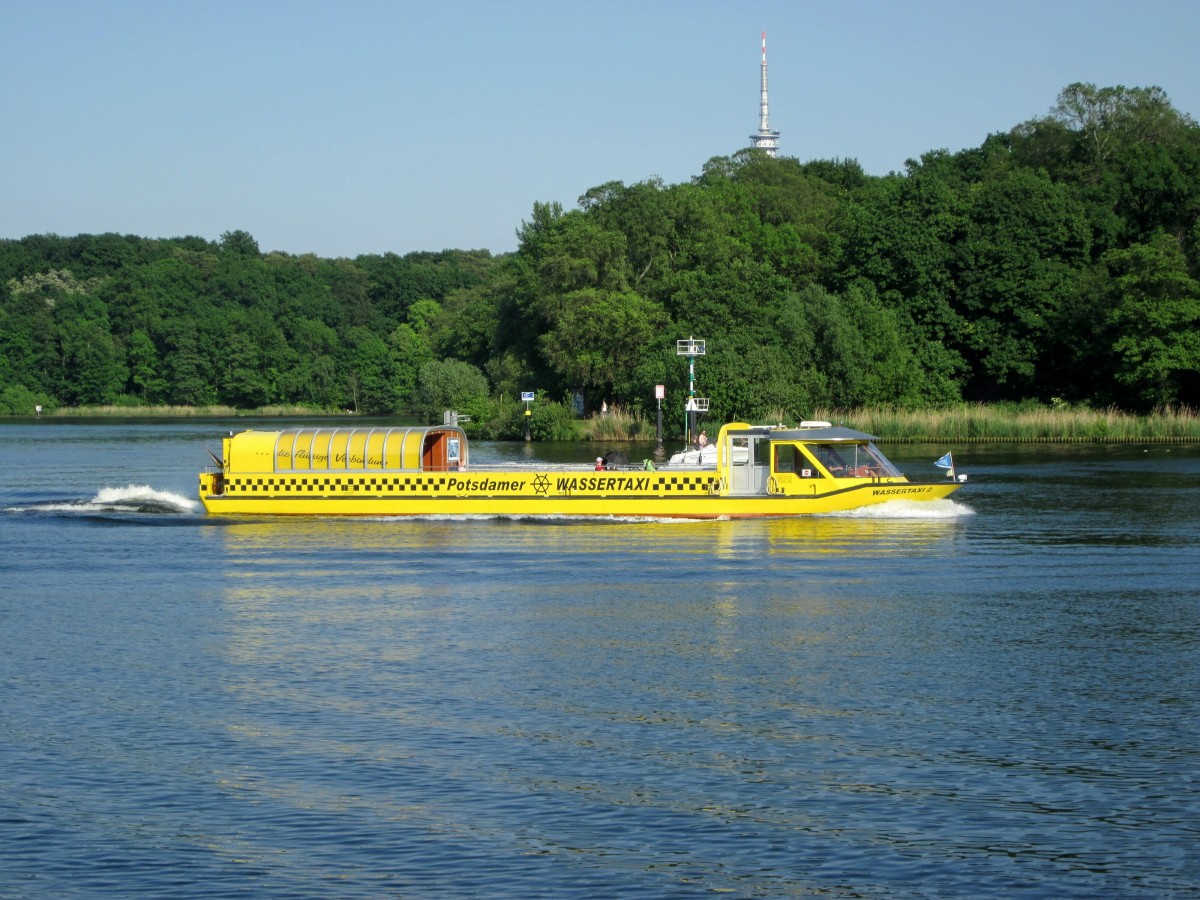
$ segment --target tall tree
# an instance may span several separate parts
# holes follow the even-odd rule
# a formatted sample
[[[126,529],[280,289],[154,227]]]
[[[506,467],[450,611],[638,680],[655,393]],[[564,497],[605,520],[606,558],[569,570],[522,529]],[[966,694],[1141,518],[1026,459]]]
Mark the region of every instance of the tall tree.
[[[569,293],[561,298],[561,304],[541,342],[543,351],[564,385],[593,391],[611,398],[624,399],[625,389],[631,374],[644,355],[662,342],[662,334],[668,320],[665,312],[660,305],[632,291],[610,291],[588,288]]]
[[[1042,355],[1050,350],[1061,312],[1079,286],[1077,273],[1087,261],[1090,247],[1090,231],[1083,208],[1065,187],[1052,184],[1046,174],[1017,168],[980,182],[972,191],[967,223],[961,246],[961,271],[955,303],[964,322],[963,345],[976,371],[975,383],[1011,384],[1027,395],[1037,391]]]
[[[1190,275],[1177,239],[1161,232],[1146,244],[1138,244],[1124,250],[1108,251],[1102,260],[1110,276],[1107,288],[1114,339],[1113,347],[1115,379],[1128,390],[1133,402],[1142,408],[1175,403],[1195,404],[1200,401],[1200,283]]]

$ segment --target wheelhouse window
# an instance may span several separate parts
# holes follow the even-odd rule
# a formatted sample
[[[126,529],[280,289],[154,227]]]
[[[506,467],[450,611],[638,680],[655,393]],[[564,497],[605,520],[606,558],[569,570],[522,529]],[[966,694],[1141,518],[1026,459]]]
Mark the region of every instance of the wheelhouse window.
[[[852,477],[900,477],[900,472],[896,468],[873,443],[840,443],[838,444],[817,444],[810,447],[814,456],[831,475],[841,478]]]

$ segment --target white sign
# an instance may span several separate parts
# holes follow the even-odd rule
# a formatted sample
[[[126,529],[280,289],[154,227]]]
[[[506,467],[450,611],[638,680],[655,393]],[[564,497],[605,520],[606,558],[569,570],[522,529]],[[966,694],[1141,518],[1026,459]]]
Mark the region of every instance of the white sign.
[[[665,398],[665,386],[660,384],[655,386],[655,397],[660,400]]]
[[[535,399],[535,392],[522,392],[521,397],[522,402],[533,402]]]

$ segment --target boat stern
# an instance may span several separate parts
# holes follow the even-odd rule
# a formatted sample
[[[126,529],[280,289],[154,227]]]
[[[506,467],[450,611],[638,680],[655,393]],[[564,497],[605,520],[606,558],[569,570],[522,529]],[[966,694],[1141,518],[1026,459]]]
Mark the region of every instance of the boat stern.
[[[207,512],[212,512],[211,499],[220,496],[224,493],[224,471],[209,469],[199,473],[199,488],[198,493],[199,499]]]

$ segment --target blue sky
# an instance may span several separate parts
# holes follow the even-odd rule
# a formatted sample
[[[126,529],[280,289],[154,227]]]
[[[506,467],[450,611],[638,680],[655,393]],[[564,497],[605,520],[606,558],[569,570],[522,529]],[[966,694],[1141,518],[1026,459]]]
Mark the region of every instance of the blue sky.
[[[159,238],[247,230],[264,249],[331,257],[447,248],[513,250],[516,230],[537,201],[558,201],[570,209],[588,188],[613,180],[683,182],[698,174],[707,160],[745,147],[758,124],[760,31],[767,30],[772,127],[781,131],[781,154],[802,159],[855,158],[873,175],[902,169],[906,160],[933,149],[959,150],[1049,110],[1061,89],[1072,82],[1164,87],[1176,108],[1200,119],[1200,83],[1194,57],[1200,42],[1200,0],[1086,0],[786,2],[566,0],[400,2],[276,0],[0,0],[0,236],[117,232]]]

